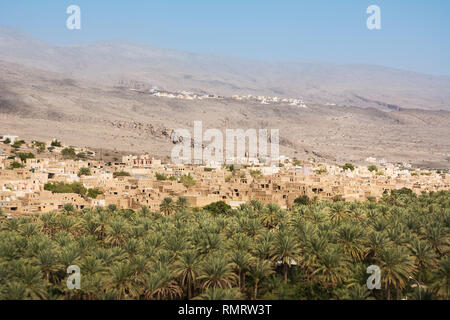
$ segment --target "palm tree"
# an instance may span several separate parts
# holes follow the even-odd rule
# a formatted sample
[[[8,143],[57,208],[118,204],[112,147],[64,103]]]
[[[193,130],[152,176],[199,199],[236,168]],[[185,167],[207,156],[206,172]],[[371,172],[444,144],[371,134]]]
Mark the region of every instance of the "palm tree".
[[[418,273],[418,278],[419,284],[422,280],[422,274],[425,270],[434,266],[435,262],[435,254],[433,250],[426,241],[416,239],[411,245],[410,247],[412,255],[415,259],[415,265],[417,269]]]
[[[181,286],[186,287],[187,298],[190,300],[192,297],[193,290],[195,289],[195,284],[199,275],[200,271],[201,260],[199,256],[195,250],[189,250],[183,252],[175,263],[174,266],[173,271],[176,276],[180,281]]]
[[[427,237],[432,247],[437,253],[441,258],[444,254],[443,250],[446,245],[448,249],[448,236],[445,231],[443,227],[440,223],[434,223],[427,227]]]
[[[276,226],[277,222],[277,214],[280,210],[280,208],[277,204],[273,203],[269,203],[266,207],[266,210],[264,210],[263,222],[266,227],[270,229],[274,228]]]
[[[255,300],[257,299],[258,291],[258,285],[260,281],[274,273],[270,262],[266,260],[262,260],[258,259],[255,263],[251,264],[249,269],[249,273],[252,278],[254,283],[253,298]]]
[[[300,257],[300,263],[302,267],[305,271],[309,284],[311,290],[313,282],[312,274],[315,268],[318,263],[319,257],[323,255],[329,244],[329,241],[326,235],[320,235],[314,234],[309,238],[304,245],[303,251]]]
[[[387,291],[387,299],[390,300],[391,296],[391,286],[397,290],[397,296],[399,292],[399,289],[404,289],[408,281],[410,275],[414,269],[412,258],[407,254],[406,250],[402,247],[388,247],[382,251],[381,256],[381,278],[383,283],[384,281],[384,286]]]
[[[364,240],[364,230],[357,225],[351,224],[344,224],[339,228],[338,233],[338,243],[342,245],[345,254],[351,257],[353,261],[357,262],[362,260],[365,255],[365,248],[363,244]]]
[[[445,301],[449,299],[450,287],[450,258],[448,257],[447,257],[439,263],[438,270],[434,272],[433,279],[432,288],[439,294],[444,297]]]
[[[95,221],[97,225],[97,227],[95,230],[95,231],[98,235],[98,239],[101,240],[103,240],[106,236],[106,228],[108,224],[109,217],[107,213],[105,211],[97,209],[97,214],[95,217]]]
[[[390,240],[386,232],[382,231],[380,232],[373,232],[369,233],[368,237],[367,237],[365,245],[367,248],[367,257],[374,260],[375,262],[379,262],[380,260],[381,254],[383,250],[384,249],[389,246],[390,242]]]
[[[186,210],[189,206],[189,204],[186,198],[187,197],[180,196],[177,200],[176,205],[177,209],[181,211]]]
[[[338,247],[328,247],[325,251],[318,256],[317,264],[314,271],[313,270],[313,275],[317,275],[319,281],[323,284],[324,288],[328,290],[330,286],[334,288],[341,284],[346,277],[348,269],[348,265],[347,261],[343,257],[341,249]]]
[[[330,212],[331,216],[331,219],[339,222],[343,219],[349,216],[350,211],[345,202],[337,202],[332,204]]]
[[[164,198],[160,205],[160,211],[164,213],[167,216],[171,215],[177,208],[176,204],[171,197],[167,197],[165,198]]]
[[[345,300],[372,300],[374,299],[370,297],[370,292],[365,285],[356,285],[349,288],[347,288],[341,289],[337,291],[338,299]]]
[[[182,296],[182,289],[178,285],[174,279],[171,272],[168,268],[164,267],[149,274],[145,281],[145,297],[148,299],[155,299],[159,300],[168,299],[174,299]]]
[[[25,297],[32,300],[39,299],[45,299],[47,295],[47,292],[45,284],[42,280],[42,274],[39,267],[34,267],[30,265],[22,265],[19,271],[19,277],[21,281],[25,286]]]
[[[275,241],[273,245],[273,255],[275,262],[283,264],[284,283],[287,284],[288,276],[288,269],[292,263],[296,263],[296,259],[297,259],[300,251],[297,242],[295,238],[289,230],[279,231],[275,236]]]
[[[120,217],[116,218],[110,222],[107,226],[107,235],[106,242],[110,244],[112,246],[119,246],[123,244],[127,236],[128,230],[128,228],[127,221]]]
[[[252,257],[250,254],[243,250],[234,250],[231,254],[231,260],[235,267],[235,268],[238,272],[238,284],[241,291],[245,291],[245,276],[248,270],[251,263]]]
[[[119,262],[111,267],[109,273],[111,274],[107,280],[106,289],[112,289],[116,294],[118,300],[129,297],[131,298],[140,296],[135,283],[132,281],[132,277],[133,269],[131,265],[125,262]]]
[[[7,283],[7,284],[5,292],[1,297],[2,299],[7,300],[22,300],[26,298],[26,285],[21,282],[20,282],[15,281]]]
[[[56,254],[53,250],[49,249],[44,249],[38,253],[36,258],[37,262],[41,269],[44,273],[46,281],[49,282],[52,280],[52,274],[60,270],[59,266],[57,263],[58,260]]]
[[[202,281],[202,289],[213,288],[231,288],[236,282],[238,277],[232,270],[232,264],[227,261],[223,254],[218,253],[207,257],[203,264],[201,274],[198,279]]]

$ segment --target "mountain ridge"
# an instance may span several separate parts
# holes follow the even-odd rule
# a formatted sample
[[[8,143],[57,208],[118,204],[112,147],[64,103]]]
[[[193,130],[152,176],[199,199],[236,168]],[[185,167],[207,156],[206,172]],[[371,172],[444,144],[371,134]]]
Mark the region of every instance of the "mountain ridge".
[[[4,28],[0,28],[0,59],[46,70],[62,73],[75,78],[103,82],[109,85],[116,85],[123,79],[137,81],[166,88],[173,91],[180,90],[202,90],[217,94],[230,96],[234,94],[277,95],[284,97],[302,97],[309,103],[331,103],[367,107],[371,106],[389,111],[388,104],[402,108],[413,108],[433,110],[450,110],[450,77],[420,74],[415,72],[379,66],[355,64],[342,65],[325,63],[279,62],[267,62],[192,53],[176,50],[155,48],[145,44],[139,44],[127,41],[107,41],[81,45],[55,46],[35,39],[20,31],[3,32]],[[10,40],[5,46],[6,35]],[[11,38],[15,41],[15,46],[11,44]]]

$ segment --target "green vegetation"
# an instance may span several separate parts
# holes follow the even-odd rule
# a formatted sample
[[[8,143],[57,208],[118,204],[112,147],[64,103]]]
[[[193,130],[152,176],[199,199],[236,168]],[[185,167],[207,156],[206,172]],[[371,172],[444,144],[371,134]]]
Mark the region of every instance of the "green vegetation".
[[[220,202],[215,202],[208,205],[203,208],[205,210],[215,215],[222,215],[226,214],[230,209],[231,211],[231,206],[222,201],[218,201]]]
[[[193,187],[196,183],[195,179],[192,177],[190,173],[187,175],[182,175],[180,179],[180,183],[181,183],[187,188]]]
[[[339,202],[344,201],[344,200],[343,196],[339,194],[340,195],[336,195],[332,197],[332,201],[335,202]]]
[[[20,148],[24,143],[25,145],[25,141],[23,140],[19,140],[15,141],[12,145],[12,147],[18,149],[16,148]]]
[[[51,142],[51,147],[62,147],[62,143],[56,139]]]
[[[204,171],[207,172],[211,172],[215,169],[211,168],[204,168]]]
[[[114,172],[113,174],[113,178],[122,177],[127,177],[131,176],[129,172],[121,171],[117,171],[119,172]]]
[[[356,170],[355,169],[354,165],[350,163],[347,163],[343,166],[342,167],[343,170],[347,170],[350,169],[352,171]]]
[[[229,165],[225,167],[231,172],[234,172],[235,170],[235,166],[233,165]]]
[[[301,205],[308,205],[310,204],[310,200],[308,196],[306,195],[304,195],[299,197],[294,200],[294,204]]]
[[[6,139],[2,142],[6,145],[10,144],[11,142],[12,141],[8,138]]]
[[[298,160],[295,158],[294,157],[292,164],[295,166],[302,166],[302,162]]]
[[[77,154],[76,153],[76,158],[80,160],[86,160],[87,158],[87,157],[86,153],[82,152],[81,152]]]
[[[71,183],[57,182],[55,183],[48,183],[44,185],[44,190],[50,191],[53,193],[73,193],[78,194],[82,196],[86,196],[87,192],[87,189],[81,183],[77,182]]]
[[[10,170],[19,169],[23,168],[26,166],[21,163],[16,161],[14,161],[14,163],[13,161],[9,167]]]
[[[103,191],[96,188],[90,189],[85,188],[82,184],[77,182],[71,183],[58,182],[56,183],[48,183],[44,185],[44,190],[50,191],[53,193],[73,193],[78,194],[83,197],[91,198],[96,199],[98,195],[103,194]]]
[[[405,299],[417,299],[419,289],[410,276],[418,280],[422,286],[421,298],[448,300],[450,291],[449,225],[450,221],[450,191],[426,193],[418,196],[408,189],[401,189],[384,195],[378,202],[333,203],[323,201],[307,205],[297,204],[292,211],[283,210],[275,204],[264,205],[256,200],[233,210],[225,205],[217,203],[198,210],[187,210],[169,197],[161,203],[161,213],[152,213],[145,207],[136,211],[119,209],[115,206],[77,211],[69,204],[60,212],[9,219],[0,216],[0,299],[252,299]],[[81,290],[66,290],[67,270],[68,265],[79,265],[82,271]],[[372,264],[381,268],[381,290],[367,290],[366,283],[368,276],[366,270]]]
[[[159,181],[164,181],[168,179],[166,175],[164,174],[156,173],[155,176],[158,182]]]
[[[104,194],[104,192],[96,188],[92,188],[94,189],[88,189],[87,193],[87,197],[90,198],[95,199],[99,196],[98,195]]]
[[[46,149],[46,144],[43,142],[38,141],[34,141],[33,144],[37,151],[40,153],[44,152]]]
[[[321,175],[322,174],[327,173],[327,169],[324,168],[322,169],[315,170],[315,172],[317,175]]]
[[[22,162],[25,163],[26,163],[27,159],[34,159],[35,157],[36,156],[32,153],[17,153],[16,156],[21,159]]]
[[[78,177],[86,176],[90,176],[92,175],[90,169],[88,168],[82,167],[84,168],[80,168],[78,173]]]
[[[261,170],[250,170],[250,174],[253,178],[257,179],[262,177],[263,176]]]
[[[378,172],[378,170],[377,166],[373,165],[372,165],[368,167],[368,170],[371,172]]]
[[[74,148],[65,148],[61,151],[61,155],[62,155],[64,159],[74,159],[76,158],[76,154]]]

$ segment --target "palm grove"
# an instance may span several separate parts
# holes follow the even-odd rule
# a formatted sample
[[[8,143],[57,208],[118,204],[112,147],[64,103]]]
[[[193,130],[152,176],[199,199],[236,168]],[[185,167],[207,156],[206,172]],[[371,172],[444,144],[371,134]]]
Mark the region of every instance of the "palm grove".
[[[151,212],[145,206],[138,210],[118,210],[115,206],[77,211],[68,204],[63,210],[29,217],[9,218],[2,215],[0,219],[0,299],[405,299],[418,299],[420,290],[410,276],[421,283],[421,299],[448,299],[450,284],[449,235],[450,217],[450,191],[434,192],[417,196],[407,189],[387,193],[378,201],[348,203],[340,201],[330,202],[299,198],[293,209],[288,211],[273,204],[264,205],[255,200],[234,210],[221,201],[202,208],[189,209],[185,198],[175,201],[169,197],[163,201],[159,213]],[[81,270],[81,289],[69,290],[66,285],[67,275],[66,270],[69,265],[78,265]],[[378,265],[381,270],[381,290],[371,290],[366,287],[368,265]]]

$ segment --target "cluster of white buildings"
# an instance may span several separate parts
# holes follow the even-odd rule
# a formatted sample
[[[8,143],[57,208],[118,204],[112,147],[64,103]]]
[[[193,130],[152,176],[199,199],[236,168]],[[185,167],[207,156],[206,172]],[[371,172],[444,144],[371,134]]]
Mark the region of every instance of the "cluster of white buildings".
[[[303,98],[284,98],[265,96],[255,96],[251,95],[243,96],[236,95],[232,96],[233,101],[234,100],[241,101],[255,101],[265,105],[274,104],[288,104],[292,106],[297,106],[303,108],[307,108],[303,100]]]
[[[156,97],[160,97],[172,99],[194,100],[213,99],[224,99],[224,97],[210,94],[198,94],[191,92],[183,90],[181,91],[171,92],[163,90],[161,90],[157,87],[152,87],[148,92],[152,95]]]
[[[157,87],[153,87],[147,92],[156,97],[160,97],[172,99],[193,100],[216,99],[222,100],[227,98],[219,95],[209,94],[199,94],[183,90],[181,91],[172,92],[160,89]],[[293,106],[297,106],[301,108],[307,108],[302,98],[285,98],[266,96],[256,96],[250,95],[242,96],[238,95],[234,95],[230,98],[233,100],[240,101],[250,101],[259,103],[264,105],[277,104],[287,104]],[[140,90],[134,89],[129,89],[136,92]]]

